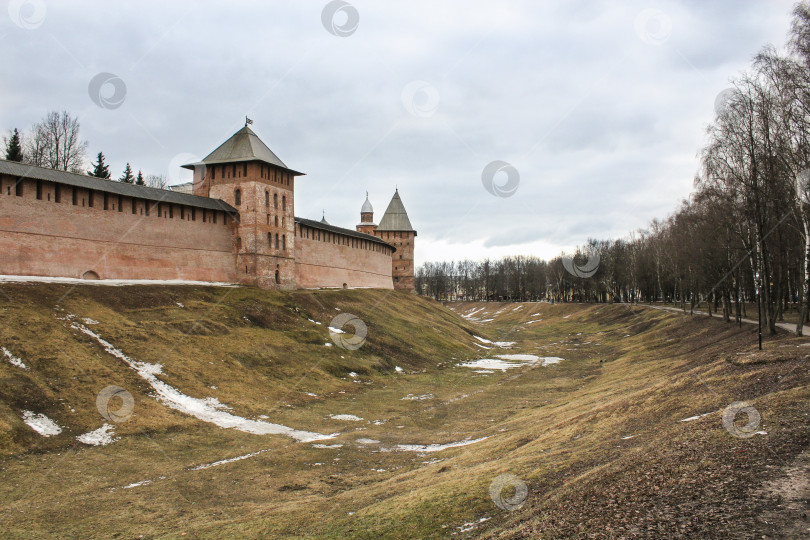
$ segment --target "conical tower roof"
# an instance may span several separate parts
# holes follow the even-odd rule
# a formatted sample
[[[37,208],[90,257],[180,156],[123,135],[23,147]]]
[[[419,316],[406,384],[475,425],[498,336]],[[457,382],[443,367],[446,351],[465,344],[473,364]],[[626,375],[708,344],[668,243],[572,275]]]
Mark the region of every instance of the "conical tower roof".
[[[262,140],[246,125],[218,147],[202,160],[202,164],[207,165],[231,163],[249,161],[259,161],[288,170],[299,176],[304,174],[293,170],[286,166]],[[195,164],[182,165],[184,168],[193,169]]]
[[[416,232],[412,227],[405,209],[397,189],[389,205],[380,221],[377,231],[397,231]]]

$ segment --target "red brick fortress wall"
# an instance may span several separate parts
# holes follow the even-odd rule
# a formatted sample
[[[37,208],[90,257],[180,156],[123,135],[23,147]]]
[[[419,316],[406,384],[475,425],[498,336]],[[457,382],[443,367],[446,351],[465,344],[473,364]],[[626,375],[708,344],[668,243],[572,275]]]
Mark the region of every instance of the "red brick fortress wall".
[[[116,196],[108,196],[105,210],[103,193],[77,189],[75,204],[71,188],[43,181],[37,194],[37,181],[24,179],[19,197],[16,190],[17,178],[0,175],[0,274],[81,278],[86,272],[93,272],[103,279],[174,279],[229,282],[235,281],[235,255],[233,245],[232,221],[225,213],[167,204],[134,199],[136,212],[132,213],[132,199],[124,196],[120,204]]]
[[[298,288],[344,287],[363,287],[393,289],[391,247],[329,232],[303,228],[296,226],[295,251],[296,280]]]
[[[415,233],[410,231],[375,231],[374,235],[396,247],[396,251],[393,255],[392,266],[392,271],[394,288],[400,290],[415,291],[414,254]]]

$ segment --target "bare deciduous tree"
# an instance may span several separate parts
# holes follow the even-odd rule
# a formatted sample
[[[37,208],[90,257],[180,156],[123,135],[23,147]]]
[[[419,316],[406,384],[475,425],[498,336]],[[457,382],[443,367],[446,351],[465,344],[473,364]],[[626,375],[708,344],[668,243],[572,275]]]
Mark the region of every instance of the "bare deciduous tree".
[[[32,127],[31,132],[26,144],[26,158],[32,164],[44,167],[73,172],[81,172],[84,168],[85,154],[88,143],[80,138],[80,125],[77,118],[72,116],[66,111],[59,112],[51,111],[39,122]]]

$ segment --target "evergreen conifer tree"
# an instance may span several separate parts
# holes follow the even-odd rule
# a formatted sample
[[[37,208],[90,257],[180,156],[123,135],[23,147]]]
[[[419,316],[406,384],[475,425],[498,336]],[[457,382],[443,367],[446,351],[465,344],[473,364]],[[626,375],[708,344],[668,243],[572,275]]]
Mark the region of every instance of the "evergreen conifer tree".
[[[121,178],[120,177],[119,181],[126,183],[132,184],[134,182],[135,178],[132,171],[131,167],[129,163],[127,163]]]
[[[93,170],[86,173],[89,175],[98,178],[111,179],[111,174],[109,170],[109,166],[105,164],[104,160],[104,156],[102,152],[99,152],[97,156],[97,163],[92,163],[93,167]]]
[[[135,183],[137,185],[141,185],[141,186],[145,185],[144,177],[143,176],[141,171],[139,170]]]
[[[23,161],[23,154],[20,136],[16,127],[8,141],[5,155],[5,159],[10,161],[21,162]]]

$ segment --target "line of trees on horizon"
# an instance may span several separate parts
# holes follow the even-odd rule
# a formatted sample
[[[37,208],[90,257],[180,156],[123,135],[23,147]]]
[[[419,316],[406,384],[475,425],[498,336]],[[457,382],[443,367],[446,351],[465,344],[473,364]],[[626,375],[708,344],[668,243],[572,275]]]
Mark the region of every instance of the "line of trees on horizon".
[[[7,136],[3,137],[3,144],[5,151],[3,156],[6,160],[101,178],[113,179],[103,152],[99,152],[90,170],[86,170],[88,141],[81,139],[79,119],[66,111],[50,111],[38,122],[34,123],[28,132],[22,132],[16,128],[10,130]],[[121,176],[117,180],[121,182],[164,189],[169,188],[165,175],[159,174],[144,175],[140,169],[136,175],[130,163],[126,164]]]
[[[797,334],[810,319],[807,299],[810,292],[810,3],[806,0],[795,6],[785,54],[767,45],[754,58],[749,70],[732,80],[731,88],[718,96],[715,120],[707,127],[708,143],[700,150],[700,167],[691,196],[666,220],[655,220],[645,229],[618,240],[589,240],[570,261],[561,256],[547,262],[533,257],[506,257],[496,260],[425,263],[416,272],[416,292],[442,300],[545,300],[561,302],[674,302],[693,309],[700,305],[722,313],[726,320],[745,316],[745,303],[760,300],[763,325],[773,334],[787,309],[798,308]],[[594,273],[580,271],[591,266],[599,261]]]

